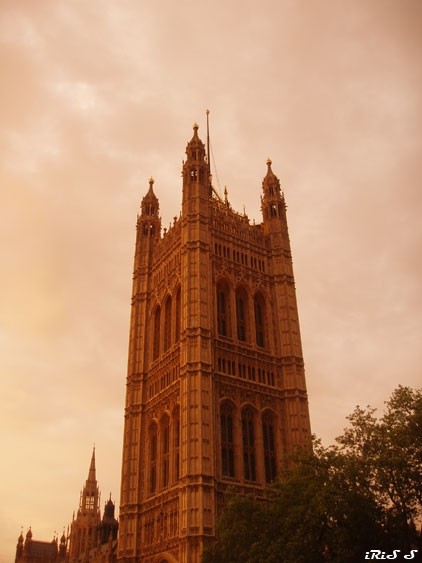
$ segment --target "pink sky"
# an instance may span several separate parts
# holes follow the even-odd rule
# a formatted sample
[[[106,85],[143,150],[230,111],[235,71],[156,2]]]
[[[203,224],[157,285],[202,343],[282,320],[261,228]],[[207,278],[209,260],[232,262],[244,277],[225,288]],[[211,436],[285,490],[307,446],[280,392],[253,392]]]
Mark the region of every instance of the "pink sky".
[[[0,94],[0,213],[1,260],[0,325],[1,396],[0,563],[12,561],[20,529],[32,526],[35,539],[49,539],[69,523],[87,473],[94,442],[97,454],[97,475],[105,503],[110,491],[118,503],[132,268],[136,215],[152,174],[165,226],[181,211],[181,160],[195,120],[205,141],[205,108],[210,109],[215,184],[222,192],[227,185],[233,207],[260,222],[260,193],[268,155],[286,193],[313,430],[328,446],[341,431],[356,404],[380,407],[397,385],[421,385],[422,295],[421,291],[422,5],[418,0],[273,0],[232,2],[105,0],[2,0],[0,8],[1,87]]]

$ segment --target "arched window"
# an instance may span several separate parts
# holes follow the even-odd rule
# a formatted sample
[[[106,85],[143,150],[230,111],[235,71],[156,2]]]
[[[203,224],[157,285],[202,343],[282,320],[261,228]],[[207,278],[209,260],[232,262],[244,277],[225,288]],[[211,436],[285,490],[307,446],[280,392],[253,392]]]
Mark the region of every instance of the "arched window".
[[[243,449],[244,471],[244,479],[250,481],[256,481],[255,445],[254,430],[254,414],[251,408],[248,407],[242,411],[242,437]]]
[[[150,427],[149,436],[149,453],[150,461],[149,484],[149,489],[150,493],[154,493],[156,491],[157,481],[157,427],[155,423],[152,423]]]
[[[162,488],[169,486],[169,467],[170,445],[170,439],[169,418],[168,416],[164,416],[161,422],[160,434],[161,438],[161,446],[162,468]]]
[[[180,338],[181,322],[181,291],[180,286],[177,291],[176,298],[175,324],[175,342],[179,342]]]
[[[261,347],[265,347],[265,302],[261,293],[257,293],[254,298],[254,306],[255,324],[256,342],[257,346]]]
[[[172,300],[170,296],[168,296],[165,304],[164,319],[164,351],[168,350],[171,345],[171,316]]]
[[[220,424],[221,422],[221,446],[222,468],[222,473],[223,477],[235,477],[234,460],[234,450],[233,427],[233,407],[228,403],[224,403],[221,407]]]
[[[242,288],[236,289],[236,312],[237,332],[237,336],[240,341],[247,341],[247,323],[248,311],[247,292]]]
[[[180,476],[180,411],[179,407],[176,407],[173,413],[173,447],[174,455],[173,460],[174,466],[174,477],[173,481],[177,481]]]
[[[158,305],[157,307],[154,316],[154,320],[153,343],[153,358],[154,360],[158,358],[160,351],[160,321],[161,309]]]
[[[218,333],[223,336],[230,336],[230,297],[228,285],[224,282],[219,282],[217,285],[217,323]]]
[[[263,443],[264,451],[265,481],[269,483],[275,480],[276,474],[276,456],[274,434],[274,418],[272,414],[267,412],[262,415]]]

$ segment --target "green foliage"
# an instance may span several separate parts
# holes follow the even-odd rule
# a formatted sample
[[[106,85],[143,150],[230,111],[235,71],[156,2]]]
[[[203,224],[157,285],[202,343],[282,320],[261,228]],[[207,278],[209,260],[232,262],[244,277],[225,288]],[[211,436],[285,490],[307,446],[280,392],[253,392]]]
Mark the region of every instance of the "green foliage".
[[[422,446],[422,391],[400,386],[387,403],[384,415],[377,421],[374,409],[357,407],[348,418],[350,425],[334,446],[325,449],[318,440],[314,442],[313,452],[299,452],[282,474],[278,482],[267,490],[267,502],[230,493],[218,524],[218,541],[206,548],[203,563],[315,563],[324,562],[353,563],[364,559],[365,552],[375,548],[390,552],[394,549],[409,550],[417,544],[418,538],[413,522],[421,520]]]
[[[259,544],[259,539],[266,529],[267,519],[267,514],[263,505],[252,498],[247,496],[239,496],[232,493],[228,499],[218,524],[218,531],[219,541],[210,547],[205,553],[203,559],[203,563],[219,562],[232,563],[240,563],[245,561],[256,562],[261,561],[256,554],[257,544]]]
[[[414,522],[420,522],[422,518],[422,391],[400,386],[393,393],[386,405],[385,413],[378,421],[374,415],[375,411],[369,407],[365,409],[357,407],[348,418],[351,425],[337,441],[340,445],[337,452],[349,463],[348,479],[354,479],[356,485],[368,495],[372,495],[378,505],[383,511],[386,527],[406,549],[414,542]]]

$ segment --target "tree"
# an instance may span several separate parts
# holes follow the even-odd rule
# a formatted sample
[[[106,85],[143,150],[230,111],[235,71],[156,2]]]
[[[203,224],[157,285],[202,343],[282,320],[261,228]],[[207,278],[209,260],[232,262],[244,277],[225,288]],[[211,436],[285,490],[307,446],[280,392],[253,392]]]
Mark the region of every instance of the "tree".
[[[262,561],[256,557],[255,553],[259,539],[267,528],[267,515],[264,505],[249,496],[239,496],[233,489],[228,492],[227,501],[218,523],[218,531],[219,541],[209,546],[205,551],[203,558],[203,563],[214,563],[218,562],[231,563],[240,563],[246,561],[255,562]]]
[[[422,516],[422,391],[399,386],[386,403],[385,413],[378,421],[374,415],[375,409],[368,406],[365,410],[358,406],[348,418],[351,424],[337,440],[340,445],[338,452],[350,465],[349,479],[354,479],[356,485],[373,495],[377,503],[384,511],[390,531],[400,535],[400,540],[408,549],[413,541],[414,535],[414,522],[421,522]]]
[[[414,522],[421,518],[422,446],[422,391],[399,386],[386,405],[385,414],[377,421],[374,408],[357,408],[348,418],[350,425],[334,446],[325,449],[316,439],[312,452],[298,452],[284,469],[277,483],[268,488],[264,502],[230,492],[218,525],[218,541],[204,551],[204,563],[302,563],[314,562],[352,563],[364,559],[366,551],[377,548],[389,553],[399,548],[404,552],[414,548],[418,540]]]

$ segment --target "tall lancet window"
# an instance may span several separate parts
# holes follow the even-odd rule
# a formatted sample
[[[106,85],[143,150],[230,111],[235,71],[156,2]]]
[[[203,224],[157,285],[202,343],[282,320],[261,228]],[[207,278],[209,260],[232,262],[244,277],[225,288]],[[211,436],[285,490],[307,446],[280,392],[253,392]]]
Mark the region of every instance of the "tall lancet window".
[[[265,317],[266,313],[265,308],[265,302],[261,293],[257,293],[254,298],[254,306],[255,324],[256,342],[257,346],[261,347],[265,347],[265,325],[266,321]]]
[[[153,422],[150,427],[149,436],[150,469],[149,476],[149,489],[150,493],[154,493],[156,491],[157,483],[157,425]]]
[[[230,299],[229,288],[225,282],[219,282],[217,285],[217,323],[218,333],[223,336],[230,336],[230,306],[229,297]]]
[[[165,303],[164,324],[164,351],[168,350],[171,345],[171,318],[172,300],[169,295]]]
[[[179,342],[180,338],[181,324],[181,288],[179,287],[176,294],[176,301],[175,322],[175,342]]]
[[[274,435],[274,417],[271,413],[267,412],[263,414],[262,419],[263,440],[264,452],[265,478],[267,483],[274,482],[276,475],[276,455]]]
[[[162,488],[169,486],[169,467],[170,445],[170,439],[169,418],[168,416],[164,416],[161,422],[160,435],[161,433],[161,446],[162,468]]]
[[[236,292],[236,310],[237,332],[237,336],[240,341],[247,341],[247,313],[248,307],[247,296],[246,292],[243,288],[239,288]]]
[[[154,360],[158,358],[160,351],[160,330],[161,310],[160,306],[157,306],[154,316],[153,342],[153,358]]]
[[[243,450],[244,472],[244,478],[248,481],[256,481],[255,445],[254,426],[254,413],[252,409],[248,407],[242,411],[242,434]]]
[[[221,407],[220,424],[221,422],[221,446],[222,468],[222,473],[223,477],[235,477],[234,460],[234,450],[233,427],[233,409],[230,403],[224,403]]]
[[[180,412],[179,407],[176,407],[173,414],[173,460],[174,466],[173,481],[177,481],[180,476]]]

